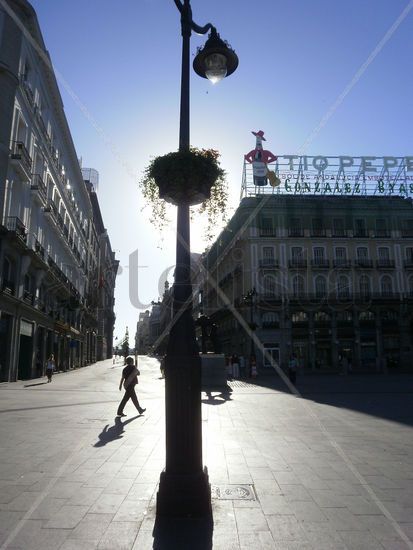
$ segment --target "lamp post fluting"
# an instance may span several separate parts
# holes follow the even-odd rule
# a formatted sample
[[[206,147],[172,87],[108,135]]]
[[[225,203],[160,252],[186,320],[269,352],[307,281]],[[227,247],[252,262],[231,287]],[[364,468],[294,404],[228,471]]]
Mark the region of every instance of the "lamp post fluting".
[[[173,290],[173,325],[170,332],[165,362],[165,407],[166,429],[166,455],[165,468],[160,477],[159,490],[157,496],[157,517],[172,517],[207,516],[211,514],[210,489],[207,470],[203,468],[202,455],[201,392],[201,361],[196,340],[195,326],[192,314],[192,297],[190,247],[190,217],[189,201],[180,200],[177,206],[177,231],[175,276]],[[231,73],[236,69],[238,62],[236,54],[219,37],[214,27],[209,23],[203,27],[198,26],[192,19],[190,0],[173,0],[181,14],[182,52],[180,115],[179,150],[184,153],[190,149],[190,38],[192,29],[200,34],[212,33],[203,49],[199,51],[194,61],[194,70],[201,76],[218,80]]]

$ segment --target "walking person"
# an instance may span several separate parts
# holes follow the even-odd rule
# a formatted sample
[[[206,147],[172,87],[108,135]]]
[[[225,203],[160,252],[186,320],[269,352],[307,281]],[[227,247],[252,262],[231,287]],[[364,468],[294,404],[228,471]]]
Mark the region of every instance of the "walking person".
[[[50,383],[52,380],[52,376],[55,369],[55,363],[54,356],[52,353],[47,361],[46,368],[46,374],[48,379],[48,383]]]
[[[133,357],[129,356],[126,359],[126,365],[123,369],[121,379],[119,385],[119,390],[121,391],[123,385],[125,393],[118,407],[117,416],[121,417],[126,416],[123,411],[125,406],[130,398],[138,411],[140,415],[144,413],[146,409],[141,407],[138,400],[137,396],[135,392],[135,385],[138,384],[138,378],[137,378],[140,373],[136,366],[134,365],[134,361]]]
[[[233,354],[231,358],[232,370],[232,374],[234,379],[238,379],[239,377],[239,359],[237,354]]]

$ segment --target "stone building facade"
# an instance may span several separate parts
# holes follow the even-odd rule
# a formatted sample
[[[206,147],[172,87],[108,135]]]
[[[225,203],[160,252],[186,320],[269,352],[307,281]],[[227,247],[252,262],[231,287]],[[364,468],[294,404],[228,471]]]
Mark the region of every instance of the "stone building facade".
[[[105,255],[102,251],[102,233],[96,218],[93,198],[85,184],[66,118],[56,80],[34,10],[26,0],[9,0],[0,7],[0,294],[0,381],[32,378],[42,374],[47,356],[54,353],[58,370],[82,366],[111,353],[111,342],[99,356],[98,343],[102,335],[99,314],[102,271],[110,264],[110,276],[105,279],[107,286],[105,301],[113,323],[113,295],[117,264],[107,239]],[[106,337],[107,343],[112,336],[109,329]]]
[[[297,355],[300,366],[307,370],[331,372],[341,370],[344,356],[354,371],[412,370],[413,364],[413,211],[411,198],[376,196],[259,195],[244,198],[226,228],[203,258],[203,269],[196,274],[196,287],[200,297],[195,299],[195,316],[204,313],[216,323],[223,350],[228,355],[235,353],[249,357],[252,351],[256,354],[259,367],[270,367],[273,361],[285,368],[292,353]]]

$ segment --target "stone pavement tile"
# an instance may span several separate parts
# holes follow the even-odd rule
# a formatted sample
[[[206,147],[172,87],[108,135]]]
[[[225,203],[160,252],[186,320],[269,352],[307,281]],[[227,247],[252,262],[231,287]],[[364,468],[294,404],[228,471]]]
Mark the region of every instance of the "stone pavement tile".
[[[126,495],[108,494],[101,494],[90,508],[89,512],[93,514],[115,514],[124,500]]]
[[[89,506],[71,506],[65,505],[60,508],[58,512],[52,516],[48,522],[45,525],[46,528],[52,528],[73,529],[83,518],[87,513],[89,509]]]
[[[137,476],[141,470],[141,467],[137,466],[126,466],[124,465],[118,472],[116,478],[119,479],[128,479],[135,480]]]
[[[75,506],[78,505],[89,505],[89,506],[93,505],[103,492],[103,488],[86,487],[82,487],[68,500],[67,504]]]
[[[0,504],[0,510],[21,511],[28,511],[36,500],[40,497],[40,493],[34,492],[23,492],[8,502],[4,504]]]
[[[114,494],[126,495],[130,490],[133,483],[130,479],[120,479],[116,477],[103,489],[103,493]]]
[[[152,550],[154,541],[152,530],[146,530],[140,529],[131,550]]]
[[[330,527],[328,523],[324,523],[316,522],[318,523],[307,522],[302,526],[305,530],[306,536],[311,545],[317,550],[347,550],[347,548],[338,532],[333,531]]]
[[[328,507],[329,508],[345,508],[346,506],[344,503],[344,496],[339,494],[332,490],[316,489],[308,489],[308,492],[319,507],[322,508]]]
[[[160,476],[161,470],[157,471],[158,470],[141,469],[135,480],[136,483],[159,482]]]
[[[387,502],[383,504],[390,513],[395,521],[400,522],[406,522],[408,523],[412,521],[413,515],[413,507],[407,507],[402,504],[398,502]]]
[[[403,488],[403,481],[393,480],[383,475],[373,476],[367,475],[369,476],[364,476],[366,481],[369,485],[373,486],[373,490],[376,486],[381,489],[399,489]]]
[[[77,467],[75,471],[92,470],[95,472],[106,462],[106,458],[102,457],[100,458],[85,458],[85,460],[82,464]]]
[[[67,539],[59,549],[60,550],[96,550],[97,546],[97,544],[99,543],[88,540],[83,540]]]
[[[265,532],[243,533],[239,533],[240,550],[274,550],[274,541],[270,532],[266,530]]]
[[[155,493],[157,489],[157,483],[138,483],[134,482],[131,486],[129,491],[127,495],[128,500],[147,500],[152,498]]]
[[[215,500],[215,498],[212,502],[212,509],[213,517],[214,529],[228,529],[228,531],[232,531],[236,530],[236,524],[235,513],[232,501],[228,500]]]
[[[299,521],[304,522],[308,521],[311,522],[326,522],[328,521],[322,510],[320,508],[316,503],[309,501],[293,501],[289,504],[295,516]]]
[[[8,503],[22,493],[28,490],[26,486],[18,485],[13,485],[5,485],[0,487],[0,504],[4,504]]]
[[[353,475],[352,482],[345,480],[330,480],[327,482],[328,486],[326,489],[329,489],[333,491],[338,495],[360,495],[365,494],[364,490],[357,481]]]
[[[40,520],[26,520],[16,535],[7,546],[7,548],[19,550],[55,550],[61,546],[69,534],[69,531],[65,529],[46,529],[42,527],[43,522]]]
[[[140,524],[135,522],[112,522],[108,527],[98,545],[98,550],[130,550],[133,546],[138,533]]]
[[[411,550],[412,547],[410,542],[410,547],[408,543],[401,540],[392,540],[390,541],[386,541],[384,545],[385,550]]]
[[[48,496],[56,498],[70,498],[75,495],[82,486],[82,482],[70,482],[62,481],[58,480],[48,491]]]
[[[321,478],[315,475],[310,476],[302,475],[304,474],[299,474],[299,479],[300,479],[303,486],[309,489],[329,489],[329,485],[326,479],[321,479]]]
[[[353,531],[341,531],[340,534],[346,546],[349,550],[387,550],[387,548],[381,544],[379,540],[370,533],[365,531],[361,532]]]
[[[360,516],[356,516],[349,511],[345,508],[323,508],[323,512],[328,519],[332,528],[337,531],[366,531],[365,527],[360,520]]]
[[[285,497],[288,502],[299,501],[312,501],[312,498],[310,494],[309,490],[302,485],[287,485],[281,484],[279,494]]]
[[[279,485],[275,480],[255,480],[254,484],[258,498],[262,495],[281,495],[283,492]]]
[[[121,468],[122,467],[124,463],[122,462],[113,462],[107,461],[95,471],[97,476],[102,475],[110,476],[113,478]]]
[[[219,528],[214,528],[212,536],[212,546],[214,550],[239,550],[240,546],[239,543],[239,539],[236,530],[231,530]]]
[[[274,550],[316,550],[314,546],[307,542],[284,541],[274,541],[274,547],[273,545]]]
[[[392,523],[383,515],[377,515],[375,516],[368,515],[359,517],[363,525],[379,540],[383,543],[389,541],[396,541],[400,539],[399,535]],[[398,525],[405,535],[413,540],[413,523],[410,524],[406,523],[400,523]]]
[[[293,511],[289,503],[284,496],[276,495],[261,495],[260,500],[261,506],[263,511],[265,515],[275,514],[280,515],[293,515]]]
[[[71,532],[68,539],[69,541],[74,540],[82,540],[91,542],[97,545],[108,527],[113,518],[113,514],[97,514],[88,513],[85,516]]]
[[[266,459],[260,455],[256,456],[247,456],[245,457],[245,461],[247,465],[250,469],[255,468],[263,468],[268,469],[268,465]]]
[[[46,496],[36,507],[34,511],[30,514],[30,519],[37,519],[48,520],[53,516],[60,510],[62,506],[68,503],[68,499],[59,499],[52,497]]]
[[[287,472],[273,471],[273,476],[279,485],[282,485],[287,484],[285,485],[300,484],[301,486],[301,482],[298,478],[295,472]]]
[[[351,513],[358,515],[382,515],[382,513],[378,506],[372,501],[370,499],[359,496],[354,495],[350,496],[346,495],[342,497],[342,501]]]
[[[257,500],[247,500],[241,499],[239,500],[233,500],[233,505],[234,509],[237,508],[261,508],[261,503]]]
[[[122,503],[118,509],[112,521],[126,522],[130,522],[134,521],[141,522],[144,518],[147,512],[149,505],[149,500],[129,500],[126,498]]]
[[[264,514],[261,509],[255,508],[234,508],[238,533],[269,531],[269,528]]]
[[[81,485],[84,487],[91,487],[104,488],[117,476],[113,475],[110,475],[102,473],[98,474],[96,473],[84,483]]]
[[[273,480],[274,478],[273,472],[267,468],[269,467],[250,467],[249,470],[250,475],[253,480]]]
[[[22,518],[24,516],[24,512],[8,511],[0,511],[0,545],[3,544],[11,532]]]
[[[73,472],[68,473],[62,476],[60,480],[71,483],[75,483],[77,482],[84,483],[91,479],[96,474],[94,469],[78,469]]]
[[[250,484],[254,483],[253,479],[252,478],[249,474],[250,473],[237,473],[235,474],[229,474],[228,481],[229,484],[241,484],[239,485],[246,484]]]
[[[302,523],[299,523],[295,516],[282,515],[269,515],[266,519],[275,542],[287,541],[306,542],[308,543],[308,539],[306,535],[305,530]]]

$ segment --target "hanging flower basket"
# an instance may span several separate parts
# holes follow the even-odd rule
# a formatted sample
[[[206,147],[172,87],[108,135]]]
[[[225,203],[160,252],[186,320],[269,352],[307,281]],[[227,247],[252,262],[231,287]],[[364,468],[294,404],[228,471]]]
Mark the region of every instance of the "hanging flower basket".
[[[225,172],[219,165],[219,153],[212,149],[202,149],[192,148],[188,151],[170,153],[154,158],[144,172],[140,185],[144,197],[152,209],[151,222],[160,230],[165,224],[166,216],[165,201],[174,205],[200,205],[199,213],[207,212],[208,223],[211,228],[218,222],[219,214],[224,218],[228,194],[226,189]],[[207,236],[212,232],[208,229]]]
[[[153,159],[146,171],[146,177],[153,180],[159,189],[159,197],[164,200],[175,205],[183,204],[194,205],[199,204],[210,198],[212,186],[224,175],[224,171],[220,168],[218,160],[219,155],[215,150],[193,149],[183,152],[174,152]]]

